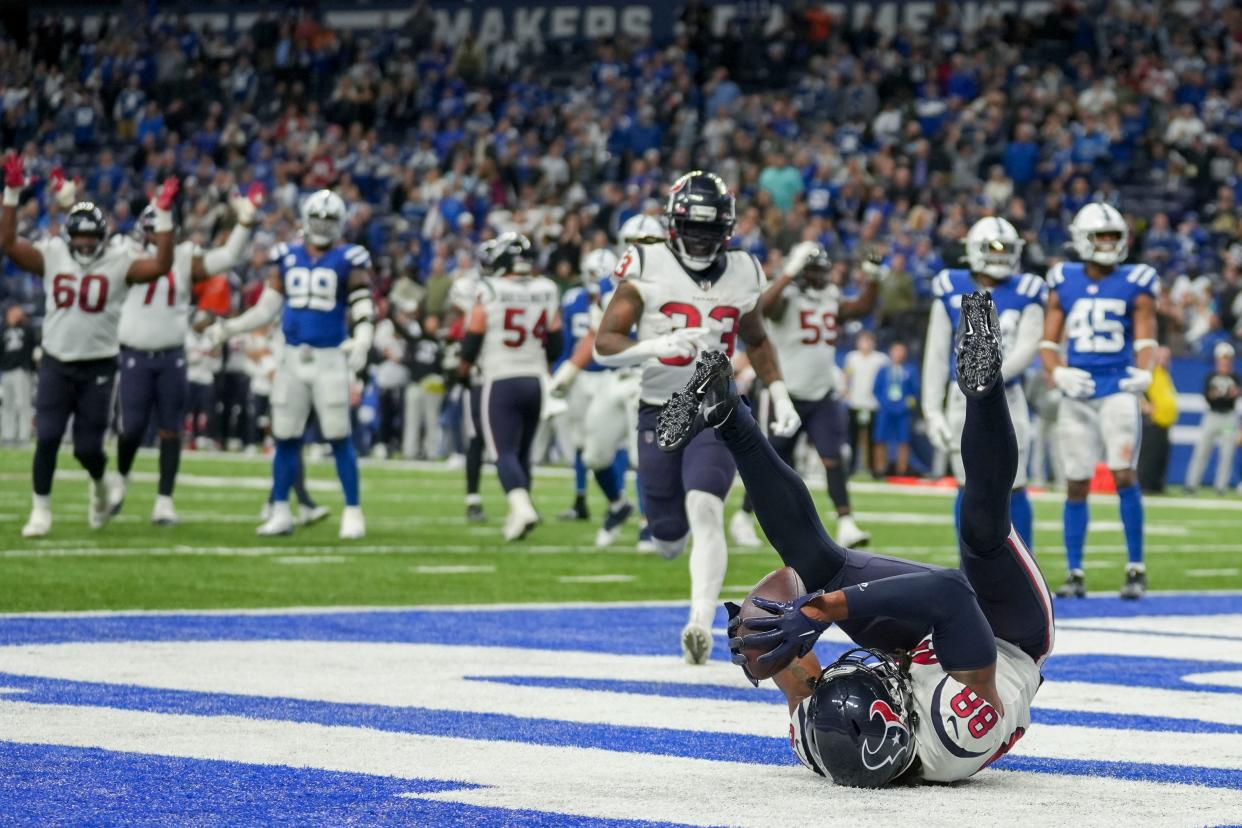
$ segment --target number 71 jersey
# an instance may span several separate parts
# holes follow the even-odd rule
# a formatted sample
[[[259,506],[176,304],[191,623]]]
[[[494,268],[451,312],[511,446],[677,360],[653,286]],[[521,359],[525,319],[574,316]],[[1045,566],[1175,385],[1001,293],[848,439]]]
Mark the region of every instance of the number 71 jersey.
[[[1156,271],[1148,265],[1120,265],[1101,279],[1090,279],[1083,263],[1062,263],[1054,266],[1047,275],[1050,288],[1058,297],[1065,316],[1068,366],[1088,371],[1095,380],[1095,399],[1119,393],[1118,383],[1126,377],[1126,368],[1133,365],[1133,309],[1135,301],[1140,295],[1158,296],[1160,284]]]
[[[708,271],[696,272],[685,269],[666,243],[630,246],[613,273],[634,285],[643,300],[643,310],[637,325],[638,341],[646,341],[684,328],[709,327],[719,338],[719,344],[711,347],[733,357],[740,318],[755,307],[766,284],[766,278],[754,257],[745,251],[733,250],[725,252]],[[660,405],[688,382],[693,372],[694,358],[664,358],[647,362],[643,367],[640,398],[644,403]]]
[[[350,274],[355,268],[370,269],[371,261],[368,251],[359,245],[341,244],[316,256],[303,244],[279,244],[273,250],[269,260],[278,265],[285,300],[282,318],[282,331],[287,344],[329,348],[338,347],[348,336],[348,283]]]

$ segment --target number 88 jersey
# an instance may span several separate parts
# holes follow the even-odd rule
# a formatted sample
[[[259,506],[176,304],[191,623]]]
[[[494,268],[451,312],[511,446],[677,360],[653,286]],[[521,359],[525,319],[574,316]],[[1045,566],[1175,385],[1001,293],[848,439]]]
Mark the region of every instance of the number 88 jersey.
[[[735,250],[724,252],[707,271],[692,271],[685,269],[666,243],[630,246],[613,274],[633,284],[643,300],[643,310],[637,325],[638,341],[647,341],[683,328],[708,327],[720,334],[717,349],[732,357],[735,348],[740,317],[755,308],[767,281],[757,261],[748,252]],[[694,359],[668,358],[648,361],[643,367],[640,398],[643,403],[661,405],[688,382],[693,372]]]
[[[319,348],[337,348],[348,336],[348,282],[351,271],[357,268],[368,269],[371,265],[370,254],[360,245],[344,244],[334,247],[317,256],[303,244],[279,244],[273,250],[269,259],[279,267],[282,288],[285,299],[282,317],[282,332],[288,345],[308,345]]]
[[[1119,393],[1118,383],[1126,376],[1126,368],[1133,364],[1133,305],[1139,295],[1158,296],[1160,284],[1156,271],[1148,265],[1120,265],[1101,279],[1090,279],[1083,263],[1060,263],[1048,272],[1048,284],[1058,297],[1065,316],[1068,366],[1089,371],[1095,380],[1095,399]]]

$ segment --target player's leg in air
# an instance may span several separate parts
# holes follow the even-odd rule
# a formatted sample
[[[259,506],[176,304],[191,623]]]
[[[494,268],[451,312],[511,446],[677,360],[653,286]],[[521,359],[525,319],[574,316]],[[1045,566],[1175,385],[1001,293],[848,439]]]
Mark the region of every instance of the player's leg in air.
[[[481,407],[484,439],[489,453],[496,459],[497,473],[510,505],[503,529],[505,541],[522,540],[541,521],[531,501],[531,456],[542,405],[542,384],[538,376],[515,376],[486,382],[482,391]]]

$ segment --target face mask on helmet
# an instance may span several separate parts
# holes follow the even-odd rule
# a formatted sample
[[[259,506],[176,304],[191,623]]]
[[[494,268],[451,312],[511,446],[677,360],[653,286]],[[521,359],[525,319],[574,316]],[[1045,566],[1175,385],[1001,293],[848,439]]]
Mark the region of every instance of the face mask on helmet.
[[[720,178],[714,174],[696,171],[681,177],[671,188],[666,209],[671,246],[684,266],[693,270],[703,270],[711,265],[732,236],[735,222],[734,199]]]
[[[530,242],[524,235],[517,233],[506,233],[495,240],[490,267],[492,274],[496,276],[528,276],[534,272],[534,252]]]
[[[101,211],[94,204],[85,203],[74,206],[65,221],[64,232],[72,256],[79,264],[86,265],[94,261],[102,252],[106,235],[106,223]]]
[[[908,676],[892,658],[875,650],[855,649],[844,654],[823,672],[812,696],[805,703],[805,718],[801,736],[809,759],[836,784],[853,787],[877,788],[889,784],[912,765],[915,755],[912,701]]]
[[[1101,203],[1093,203],[1082,208],[1071,224],[1070,230],[1074,248],[1081,260],[1105,266],[1111,266],[1123,262],[1128,254],[1129,231],[1124,219],[1116,209]]]
[[[966,253],[967,261],[972,272],[984,274],[997,279],[1007,279],[1019,269],[1024,242],[1020,240],[1009,240],[994,238],[976,241],[968,239]]]
[[[303,231],[308,241],[317,247],[325,248],[330,246],[343,236],[344,224],[344,206],[339,197],[328,191],[320,191],[309,198],[303,209],[302,221]]]
[[[811,290],[822,290],[830,284],[831,278],[832,263],[826,251],[820,249],[805,264],[795,280],[800,287]]]
[[[697,269],[703,269],[710,266],[732,235],[732,223],[713,221],[697,221],[682,219],[674,219],[673,224],[675,232],[672,236],[674,248],[685,265]]]

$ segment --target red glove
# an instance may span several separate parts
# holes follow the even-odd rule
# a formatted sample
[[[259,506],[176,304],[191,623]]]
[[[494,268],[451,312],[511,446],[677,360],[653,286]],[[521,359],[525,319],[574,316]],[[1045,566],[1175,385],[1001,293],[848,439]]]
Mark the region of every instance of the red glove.
[[[175,177],[171,176],[165,179],[155,197],[154,201],[157,209],[163,211],[170,211],[179,188],[179,182]]]
[[[250,185],[246,193],[246,198],[257,208],[262,206],[266,197],[266,189],[263,183],[255,181]]]
[[[53,194],[59,193],[66,181],[66,177],[62,168],[58,166],[51,170],[49,178],[49,186]]]
[[[10,188],[21,189],[26,186],[26,178],[24,170],[24,164],[21,155],[16,152],[11,151],[6,158],[4,163],[5,181],[5,186]]]

